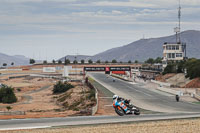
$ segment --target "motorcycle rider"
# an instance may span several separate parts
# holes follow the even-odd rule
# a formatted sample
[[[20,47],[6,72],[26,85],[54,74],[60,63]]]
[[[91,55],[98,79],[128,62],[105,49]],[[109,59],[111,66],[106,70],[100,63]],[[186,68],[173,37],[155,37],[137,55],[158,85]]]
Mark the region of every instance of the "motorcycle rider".
[[[113,95],[113,107],[120,106],[122,109],[123,107],[123,109],[127,115],[128,114],[131,113],[131,112],[124,103],[125,102],[130,101],[128,100],[124,100],[124,98],[120,97],[117,95]]]

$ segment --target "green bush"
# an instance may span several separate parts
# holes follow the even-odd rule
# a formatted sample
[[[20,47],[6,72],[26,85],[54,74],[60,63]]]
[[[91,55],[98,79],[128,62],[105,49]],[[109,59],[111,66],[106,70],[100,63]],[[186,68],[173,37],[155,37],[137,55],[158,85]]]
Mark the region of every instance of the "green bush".
[[[163,75],[167,74],[168,73],[176,73],[176,64],[168,64],[166,68],[164,70]]]
[[[60,81],[58,82],[54,85],[53,92],[53,94],[56,94],[65,92],[72,88],[74,88],[74,86],[69,83],[63,83]]]
[[[172,73],[184,73],[186,69],[187,73],[186,74],[186,78],[194,79],[195,78],[200,77],[200,59],[190,58],[192,59],[188,59],[187,61],[182,61],[175,63],[169,63],[167,66],[164,70],[163,74]]]
[[[198,59],[193,58],[191,59],[190,59],[186,62],[185,67],[187,71],[187,73],[186,77],[190,77],[188,78],[193,79],[199,77],[200,77],[200,60]]]
[[[17,102],[17,97],[15,96],[14,89],[11,87],[5,85],[2,85],[1,89],[0,87],[0,103],[12,103]]]

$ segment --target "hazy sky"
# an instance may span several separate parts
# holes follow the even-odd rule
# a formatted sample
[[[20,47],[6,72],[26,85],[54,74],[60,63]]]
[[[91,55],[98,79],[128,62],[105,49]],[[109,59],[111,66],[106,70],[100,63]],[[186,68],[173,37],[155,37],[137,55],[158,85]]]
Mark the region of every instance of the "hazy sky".
[[[0,0],[0,52],[12,55],[18,54],[37,59],[49,59],[47,60],[57,59],[65,55],[78,53],[88,55],[93,55],[108,49],[124,45],[140,39],[144,36],[147,38],[159,37],[173,34],[173,28],[177,26],[177,16],[178,0]],[[182,8],[182,30],[191,30],[193,29],[200,30],[200,0],[181,0]]]

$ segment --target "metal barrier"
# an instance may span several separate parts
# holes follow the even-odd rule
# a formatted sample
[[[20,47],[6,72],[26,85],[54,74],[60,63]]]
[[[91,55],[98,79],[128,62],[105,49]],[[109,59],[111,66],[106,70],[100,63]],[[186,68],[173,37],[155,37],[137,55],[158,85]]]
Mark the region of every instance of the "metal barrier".
[[[98,109],[98,92],[95,86],[94,88],[96,93],[95,94],[96,104],[93,108],[92,106],[92,115],[95,115]]]
[[[166,83],[154,80],[151,80],[151,82],[158,84],[161,86],[165,86],[170,87],[172,85],[170,83]]]
[[[23,111],[0,111],[0,115],[25,115],[25,112]]]
[[[96,104],[93,108],[92,106],[92,115],[95,115],[98,109],[98,91],[94,85],[93,85],[88,81],[87,85],[88,85],[89,88],[94,89],[95,89],[95,94]]]

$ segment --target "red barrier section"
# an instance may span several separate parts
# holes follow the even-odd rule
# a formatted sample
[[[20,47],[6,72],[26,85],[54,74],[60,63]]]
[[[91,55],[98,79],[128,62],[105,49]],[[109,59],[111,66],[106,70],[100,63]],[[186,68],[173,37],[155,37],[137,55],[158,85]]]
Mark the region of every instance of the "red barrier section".
[[[112,71],[113,74],[120,74],[125,75],[125,71]]]

